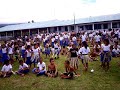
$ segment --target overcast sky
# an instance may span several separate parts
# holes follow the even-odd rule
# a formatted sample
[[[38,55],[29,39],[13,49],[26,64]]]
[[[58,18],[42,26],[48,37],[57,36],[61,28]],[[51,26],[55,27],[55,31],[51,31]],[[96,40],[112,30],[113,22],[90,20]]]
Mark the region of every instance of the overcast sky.
[[[73,19],[74,12],[76,17],[77,18],[81,18],[93,16],[97,16],[111,14],[120,13],[120,0],[0,0],[0,23],[5,23],[22,22],[27,22],[31,20],[35,20],[33,21],[38,22],[52,20],[58,19],[59,20],[68,20]]]

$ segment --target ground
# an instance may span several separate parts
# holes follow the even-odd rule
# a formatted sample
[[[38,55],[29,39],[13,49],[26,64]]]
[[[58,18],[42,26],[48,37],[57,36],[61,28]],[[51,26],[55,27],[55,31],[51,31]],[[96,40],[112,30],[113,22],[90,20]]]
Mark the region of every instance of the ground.
[[[100,61],[89,62],[89,71],[87,72],[83,72],[83,66],[80,61],[79,68],[79,70],[77,72],[82,76],[76,77],[72,80],[68,80],[62,79],[59,77],[55,78],[51,78],[44,76],[36,77],[34,74],[30,73],[27,75],[23,77],[16,75],[14,75],[9,78],[0,78],[0,90],[119,90],[120,88],[120,67],[118,65],[119,60],[120,62],[120,58],[113,58],[110,64],[110,70],[107,72],[104,71],[100,66]],[[56,60],[55,61],[58,66],[58,68],[59,74],[60,74],[65,71],[64,68],[64,61],[68,58],[64,56],[60,56],[60,58]],[[14,71],[18,69],[18,64],[19,63],[15,62],[13,68]],[[44,62],[48,63],[47,64],[48,66],[49,58],[45,59],[45,57],[43,54],[42,58],[43,57]],[[93,69],[95,70],[94,73],[91,73],[90,70]]]

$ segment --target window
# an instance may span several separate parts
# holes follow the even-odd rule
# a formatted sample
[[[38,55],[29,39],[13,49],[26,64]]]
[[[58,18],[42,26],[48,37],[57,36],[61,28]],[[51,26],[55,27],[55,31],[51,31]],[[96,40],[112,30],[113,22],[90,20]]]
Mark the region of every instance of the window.
[[[101,24],[94,24],[94,29],[101,29]]]
[[[85,25],[86,30],[92,30],[92,25]]]
[[[119,23],[112,23],[112,28],[118,28],[117,25]]]
[[[65,27],[65,31],[68,31],[68,27],[66,25]]]
[[[74,30],[74,26],[70,26],[70,30]]]
[[[108,29],[108,24],[103,24],[103,29]]]

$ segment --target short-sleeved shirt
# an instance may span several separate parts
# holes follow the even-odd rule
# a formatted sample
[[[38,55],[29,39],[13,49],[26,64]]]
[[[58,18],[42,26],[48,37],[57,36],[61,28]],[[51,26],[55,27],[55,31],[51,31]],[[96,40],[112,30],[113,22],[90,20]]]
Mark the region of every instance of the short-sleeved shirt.
[[[71,57],[77,57],[78,48],[72,48],[70,49]]]
[[[5,65],[3,66],[1,71],[3,72],[7,72],[11,70],[12,69],[12,65],[10,63],[9,65]]]
[[[88,54],[90,52],[90,48],[89,47],[85,48],[86,47],[81,47],[79,51],[79,55],[80,53],[84,54]]]
[[[28,65],[25,63],[22,64],[24,65],[20,65],[19,68],[20,69],[28,68]]]
[[[43,61],[41,65],[40,61],[37,65],[37,68],[38,66],[39,70],[43,70],[41,69],[45,68],[44,70],[46,71],[46,65]]]

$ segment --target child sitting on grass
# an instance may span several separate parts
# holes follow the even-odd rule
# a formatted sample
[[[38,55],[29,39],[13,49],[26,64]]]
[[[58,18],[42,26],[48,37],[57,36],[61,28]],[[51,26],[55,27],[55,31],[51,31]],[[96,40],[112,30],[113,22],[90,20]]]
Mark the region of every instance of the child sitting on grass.
[[[43,61],[42,58],[39,58],[39,61],[37,65],[37,68],[35,68],[31,71],[38,76],[45,75],[46,71],[46,65]]]
[[[74,72],[76,76],[77,74],[74,69],[74,68],[70,66],[70,63],[67,59],[64,64],[65,64],[65,68],[66,72],[61,74],[60,77],[63,79],[73,79],[74,75]]]
[[[29,66],[21,60],[19,62],[20,66],[19,64],[19,69],[16,73],[19,75],[24,76],[24,75],[29,73]]]
[[[12,66],[9,62],[9,60],[5,60],[4,64],[2,68],[0,76],[1,78],[4,77],[5,78],[6,77],[10,77],[12,74]]]
[[[55,63],[54,64],[54,59],[52,57],[50,60],[50,64],[48,66],[47,76],[50,77],[57,77],[58,75],[57,67]]]

